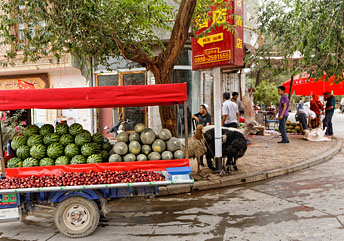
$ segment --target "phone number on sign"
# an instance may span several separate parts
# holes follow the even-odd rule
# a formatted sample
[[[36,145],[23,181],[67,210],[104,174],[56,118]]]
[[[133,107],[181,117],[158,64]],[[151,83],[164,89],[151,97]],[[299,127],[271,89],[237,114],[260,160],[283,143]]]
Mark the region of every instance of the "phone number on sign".
[[[208,55],[207,56],[203,55],[204,56],[199,56],[195,57],[194,62],[196,64],[204,64],[208,63],[217,62],[228,60],[232,59],[231,58],[230,52],[223,52],[225,53],[220,53]]]

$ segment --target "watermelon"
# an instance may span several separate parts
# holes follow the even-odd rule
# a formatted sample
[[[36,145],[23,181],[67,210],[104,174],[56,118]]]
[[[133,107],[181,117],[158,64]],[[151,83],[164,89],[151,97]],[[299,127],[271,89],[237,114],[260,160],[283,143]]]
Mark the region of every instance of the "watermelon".
[[[39,160],[45,157],[46,155],[46,147],[44,145],[40,144],[36,145],[34,145],[30,150],[30,154],[34,159]]]
[[[177,150],[174,154],[174,158],[177,159],[184,159],[185,157],[185,153],[181,150]]]
[[[13,168],[22,167],[23,163],[22,159],[15,157],[13,158],[12,158],[8,161],[7,162],[7,168]]]
[[[139,123],[135,125],[134,129],[136,133],[141,134],[146,128],[146,127],[143,123]]]
[[[59,141],[60,143],[61,144],[65,146],[69,144],[74,143],[74,137],[70,134],[66,134],[62,135]]]
[[[177,138],[173,137],[168,141],[167,142],[167,150],[173,152],[173,153],[178,150],[180,150],[182,145],[180,140]]]
[[[44,136],[48,134],[53,134],[54,132],[54,126],[50,124],[44,124],[40,129],[39,131],[40,135]]]
[[[90,155],[87,159],[87,163],[101,163],[102,161],[102,157],[98,154],[94,154]]]
[[[16,151],[20,146],[22,146],[26,145],[27,141],[27,137],[25,136],[16,136],[16,138],[15,136],[11,142],[11,148]]]
[[[65,123],[60,123],[56,125],[56,133],[60,135],[61,136],[65,134],[68,134],[69,132],[69,128],[67,124]]]
[[[64,151],[66,156],[72,158],[74,156],[79,154],[79,148],[76,144],[72,143],[70,144],[69,144],[66,146]]]
[[[99,133],[95,133],[92,137],[92,141],[96,143],[101,144],[104,142],[104,137]]]
[[[109,159],[109,162],[122,162],[123,161],[121,156],[117,154],[112,154]]]
[[[151,160],[161,160],[161,155],[157,152],[152,152],[148,155],[148,159]]]
[[[146,128],[141,134],[140,138],[142,143],[146,145],[150,145],[154,142],[156,138],[156,134],[155,133],[152,129],[148,128]]]
[[[142,153],[146,155],[147,157],[152,151],[152,149],[150,145],[143,145],[142,148]]]
[[[74,135],[72,136],[76,136],[78,134],[82,133],[83,129],[82,125],[78,124],[79,123],[76,123],[72,124],[69,128],[69,134]]]
[[[109,158],[109,153],[107,151],[103,150],[101,150],[99,154],[100,154],[104,162],[107,162]]]
[[[30,137],[30,136],[39,134],[39,127],[35,125],[30,125],[26,127],[24,131],[24,136]]]
[[[122,132],[118,134],[117,137],[116,136],[118,142],[121,142],[128,143],[129,139],[129,137],[127,133],[126,132]]]
[[[174,157],[173,153],[169,151],[164,151],[161,155],[162,160],[172,160]]]
[[[116,143],[113,148],[116,154],[123,155],[127,154],[128,150],[128,147],[126,143],[122,142],[116,142]]]
[[[43,144],[43,136],[39,135],[33,135],[29,137],[27,141],[27,145],[30,147],[35,146],[33,145]]]
[[[86,162],[86,158],[82,155],[77,155],[73,157],[70,163],[71,164],[85,164]]]
[[[79,146],[81,146],[87,143],[90,143],[91,141],[91,136],[87,134],[83,133],[79,133],[81,134],[76,135],[75,140],[75,144]]]
[[[65,156],[62,156],[58,157],[55,161],[55,165],[67,165],[71,162],[70,161],[69,157]]]
[[[24,160],[29,157],[30,157],[30,147],[25,145],[23,146],[21,146],[17,149],[16,154],[18,157],[19,158],[23,160]]]
[[[53,143],[58,143],[60,139],[60,136],[58,134],[54,133],[53,134],[49,134],[45,135],[43,139],[43,143],[47,146],[48,146]]]
[[[55,164],[53,159],[49,158],[44,158],[40,160],[39,165],[42,166],[53,166]]]
[[[112,144],[109,142],[104,142],[102,145],[102,149],[108,151],[109,152],[112,148]]]
[[[87,156],[85,157],[91,156],[91,155],[96,153],[95,146],[94,147],[93,143],[86,143],[88,144],[84,144],[81,148],[81,151],[82,155]]]
[[[155,140],[152,146],[153,153],[154,152],[156,152],[161,153],[165,151],[166,149],[166,144],[163,140],[159,139]]]
[[[139,154],[137,157],[137,161],[147,161],[147,156],[144,154]]]
[[[90,136],[92,136],[90,132],[88,130],[84,129],[81,133],[86,134]]]
[[[136,156],[133,154],[130,153],[128,154],[123,157],[123,161],[126,162],[134,162],[136,160]]]
[[[89,143],[92,144],[94,147],[95,153],[99,153],[101,150],[101,144],[93,143]]]
[[[31,157],[30,157],[26,159],[25,159],[23,163],[23,167],[32,167],[37,166],[39,165],[39,161]]]
[[[48,146],[47,150],[47,154],[50,158],[55,159],[63,155],[64,151],[64,146],[59,143],[52,143],[52,144]]]
[[[162,129],[159,133],[158,136],[159,138],[165,141],[167,141],[172,138],[172,134],[171,134],[170,130],[166,129]]]
[[[138,155],[141,151],[141,146],[139,142],[137,141],[132,141],[131,143],[130,141],[129,148],[129,152],[135,155]]]
[[[135,132],[134,132],[130,134],[129,138],[129,142],[135,141],[139,142],[140,140],[140,134],[139,134]]]

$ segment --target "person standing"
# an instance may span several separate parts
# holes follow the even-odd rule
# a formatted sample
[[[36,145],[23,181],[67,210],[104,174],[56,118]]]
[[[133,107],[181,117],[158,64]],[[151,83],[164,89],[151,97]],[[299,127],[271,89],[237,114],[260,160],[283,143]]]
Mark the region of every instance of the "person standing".
[[[326,99],[325,113],[325,117],[323,121],[323,128],[326,129],[325,135],[329,136],[333,136],[333,132],[332,119],[335,109],[335,97],[329,92],[325,92],[324,95],[325,101]]]
[[[227,127],[239,128],[238,127],[239,113],[239,109],[237,104],[230,100],[230,94],[229,92],[225,92],[223,95],[224,101],[222,109],[223,115],[222,122],[222,126]]]
[[[316,113],[316,118],[314,122],[313,120],[312,127],[314,128],[319,126],[320,124],[320,111],[324,111],[324,108],[322,104],[319,100],[319,97],[317,95],[313,94],[312,96],[312,100],[310,102],[310,110],[311,110]]]
[[[192,115],[192,119],[196,120],[197,123],[202,125],[204,126],[211,125],[211,115],[208,113],[207,108],[208,110],[208,105],[206,104],[202,104],[200,107],[200,112],[196,114]]]
[[[277,143],[289,143],[289,140],[286,131],[286,124],[289,113],[289,99],[287,95],[285,93],[285,87],[283,86],[279,86],[278,89],[278,93],[281,97],[280,102],[279,112],[278,114],[279,126],[279,130],[281,134],[283,140]]]
[[[242,114],[244,113],[244,107],[242,103],[238,98],[239,97],[239,93],[237,92],[233,92],[232,95],[231,101],[237,104],[238,105],[239,113]]]

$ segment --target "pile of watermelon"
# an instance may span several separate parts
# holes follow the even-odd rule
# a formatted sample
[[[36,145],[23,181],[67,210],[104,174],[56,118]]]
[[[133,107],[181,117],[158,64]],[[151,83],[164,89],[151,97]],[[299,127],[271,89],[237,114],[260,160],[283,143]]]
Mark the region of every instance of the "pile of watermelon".
[[[182,150],[182,145],[181,141],[177,138],[172,136],[171,132],[167,129],[163,129],[157,134],[151,129],[146,127],[143,123],[137,123],[134,129],[136,131],[129,133],[123,132],[119,133],[117,137],[117,141],[110,152],[109,162],[128,162],[137,161],[158,160],[185,159],[185,154]]]
[[[98,133],[91,135],[89,131],[83,129],[82,125],[75,123],[70,126],[64,123],[59,123],[54,129],[54,125],[46,124],[40,128],[35,125],[28,125],[24,131],[24,135],[14,137],[11,143],[11,147],[16,153],[16,157],[10,159],[7,163],[8,168],[24,167],[43,166],[77,164],[93,163],[108,162],[109,158],[109,152],[112,148],[112,144],[108,140]]]

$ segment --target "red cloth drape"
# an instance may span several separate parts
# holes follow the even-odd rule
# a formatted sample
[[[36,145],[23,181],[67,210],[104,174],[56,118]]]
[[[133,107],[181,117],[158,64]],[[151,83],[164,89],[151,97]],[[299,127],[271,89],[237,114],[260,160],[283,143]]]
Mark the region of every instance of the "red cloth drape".
[[[185,82],[180,84],[143,85],[135,86],[87,87],[83,88],[66,88],[23,90],[0,90],[0,110],[31,109],[35,108],[42,109],[63,109],[100,108],[123,107],[153,106],[158,105],[168,105],[181,104],[187,100],[187,87]]]

